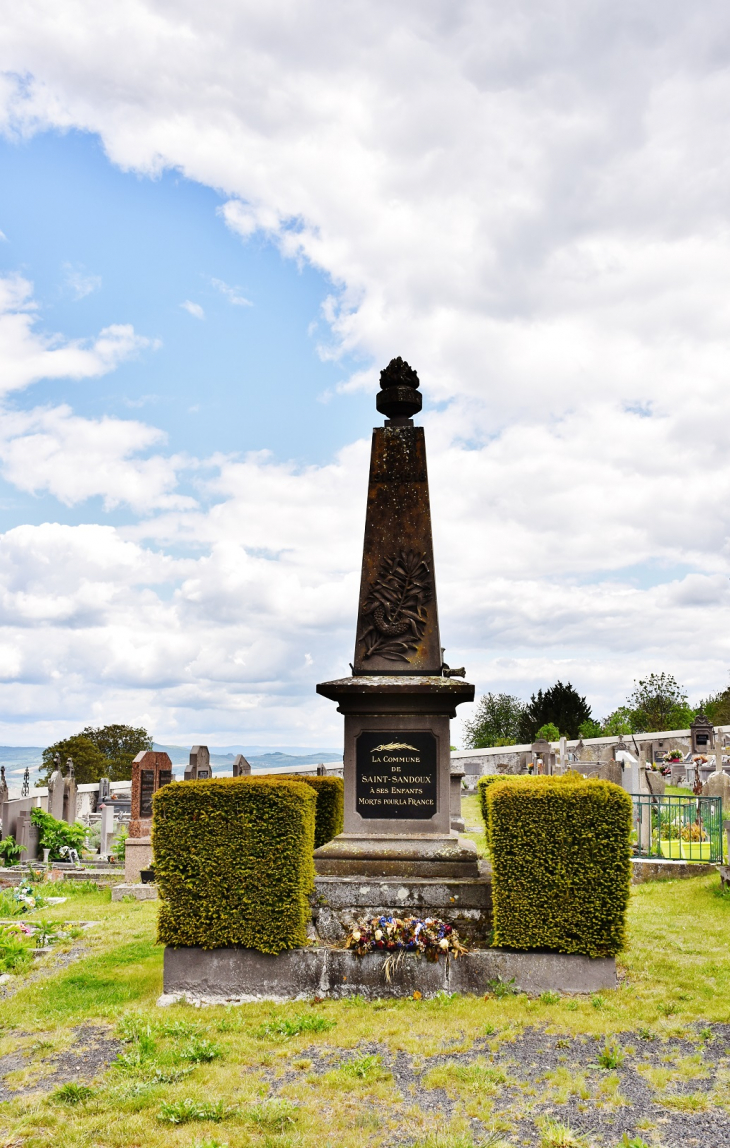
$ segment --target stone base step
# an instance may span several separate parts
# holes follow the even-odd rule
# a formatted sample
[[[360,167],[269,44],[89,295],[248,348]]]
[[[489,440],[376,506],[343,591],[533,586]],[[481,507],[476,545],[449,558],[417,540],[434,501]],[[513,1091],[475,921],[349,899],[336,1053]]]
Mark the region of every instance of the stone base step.
[[[156,884],[144,884],[122,883],[112,887],[112,902],[120,902],[126,897],[132,897],[139,901],[154,900],[158,900],[158,893]]]
[[[646,858],[632,858],[632,884],[637,884],[657,880],[685,879],[704,876],[717,871],[718,867],[715,863],[691,862],[680,859]]]
[[[367,999],[413,997],[416,992],[427,999],[442,991],[483,996],[498,981],[513,982],[513,989],[535,995],[549,990],[564,993],[594,993],[616,987],[615,959],[546,953],[511,952],[497,949],[476,950],[458,958],[432,963],[409,953],[386,980],[383,954],[357,955],[350,950],[316,946],[271,956],[241,946],[207,950],[198,947],[166,948],[164,956],[164,993],[157,1003],[163,1005],[184,999],[201,1004],[241,1003],[264,1000],[285,1001],[316,996],[338,998],[359,995]]]

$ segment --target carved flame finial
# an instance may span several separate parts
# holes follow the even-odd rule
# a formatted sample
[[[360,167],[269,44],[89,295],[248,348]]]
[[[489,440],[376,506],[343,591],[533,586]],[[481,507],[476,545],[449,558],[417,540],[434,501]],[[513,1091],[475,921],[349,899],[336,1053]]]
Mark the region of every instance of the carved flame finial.
[[[376,397],[376,406],[378,411],[386,416],[392,425],[411,425],[411,416],[420,412],[422,407],[422,397],[418,390],[420,383],[417,373],[409,364],[400,357],[395,357],[380,374],[380,391]]]

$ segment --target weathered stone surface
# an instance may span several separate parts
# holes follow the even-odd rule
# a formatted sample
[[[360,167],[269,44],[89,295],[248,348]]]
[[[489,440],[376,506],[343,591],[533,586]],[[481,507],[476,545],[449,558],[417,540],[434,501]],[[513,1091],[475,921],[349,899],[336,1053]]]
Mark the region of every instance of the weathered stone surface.
[[[707,863],[689,862],[678,859],[644,858],[633,858],[632,863],[632,884],[639,884],[647,881],[684,879],[704,876],[716,870],[716,865]]]
[[[721,797],[724,811],[730,809],[730,776],[723,771],[714,771],[707,779],[703,785],[702,792],[704,796],[717,797]]]
[[[127,838],[125,848],[125,883],[137,884],[140,880],[140,874],[143,869],[147,869],[151,865],[153,857],[151,838],[148,836],[144,837]]]
[[[242,754],[238,754],[234,759],[233,764],[233,777],[243,776],[247,776],[251,774],[251,766],[247,759]]]
[[[192,747],[189,756],[189,763],[184,773],[184,780],[203,780],[210,779],[212,775],[211,771],[209,750],[207,746],[196,745]]]
[[[648,789],[651,794],[657,796],[663,796],[666,788],[666,781],[660,772],[649,769],[645,770],[645,777]]]
[[[332,876],[375,877],[380,876],[478,878],[478,857],[475,843],[450,832],[438,836],[433,834],[410,834],[404,837],[350,833],[343,833],[314,852],[316,874]]]
[[[492,924],[492,902],[491,877],[487,875],[474,879],[437,879],[409,878],[369,879],[362,877],[327,877],[318,875],[315,879],[315,889],[311,898],[313,927],[313,937],[325,942],[335,942],[345,938],[355,920],[380,915],[435,917],[448,921],[468,943],[487,944]]]
[[[209,950],[198,948],[166,948],[164,959],[164,993],[159,1003],[164,1005],[182,997],[208,1002],[303,999],[314,995],[337,998],[360,995],[368,999],[407,997],[417,991],[427,998],[441,991],[483,995],[498,978],[533,996],[549,990],[567,993],[590,993],[617,987],[614,958],[591,959],[583,956],[543,953],[515,953],[498,950],[478,950],[456,959],[435,964],[408,954],[386,982],[382,954],[370,954],[360,958],[351,951],[316,945],[272,956],[239,947]]]

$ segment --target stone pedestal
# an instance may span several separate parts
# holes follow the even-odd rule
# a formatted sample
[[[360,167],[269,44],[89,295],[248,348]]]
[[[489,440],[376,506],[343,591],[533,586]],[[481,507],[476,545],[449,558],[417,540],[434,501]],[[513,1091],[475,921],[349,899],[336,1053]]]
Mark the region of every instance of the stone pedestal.
[[[150,836],[136,837],[129,836],[125,844],[125,882],[134,884],[141,881],[141,871],[150,867],[153,857],[151,840]]]
[[[473,700],[473,685],[443,676],[414,675],[410,676],[361,675],[317,685],[318,693],[337,701],[339,711],[345,715],[344,783],[345,789],[344,833],[314,852],[316,873],[341,876],[478,877],[477,846],[451,830],[451,779],[449,722],[460,702]]]
[[[491,876],[488,871],[482,876],[470,879],[395,877],[381,878],[316,876],[312,898],[312,939],[326,943],[337,943],[345,938],[356,921],[382,915],[436,917],[450,923],[470,946],[488,945],[492,922]]]

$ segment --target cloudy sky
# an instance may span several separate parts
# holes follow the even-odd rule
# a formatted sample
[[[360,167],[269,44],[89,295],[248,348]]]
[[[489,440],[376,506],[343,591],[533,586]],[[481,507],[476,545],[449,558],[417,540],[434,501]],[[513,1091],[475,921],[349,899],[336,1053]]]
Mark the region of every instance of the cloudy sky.
[[[89,723],[144,723],[159,741],[339,746],[341,718],[314,693],[315,682],[346,673],[352,654],[370,434],[379,369],[398,353],[417,367],[423,386],[443,642],[451,665],[464,663],[477,688],[528,694],[560,677],[586,693],[599,717],[622,701],[635,678],[654,669],[673,672],[695,698],[727,684],[730,662],[730,9],[716,1],[468,2],[284,2],[27,0],[1,7],[0,98],[0,742],[44,745]]]

